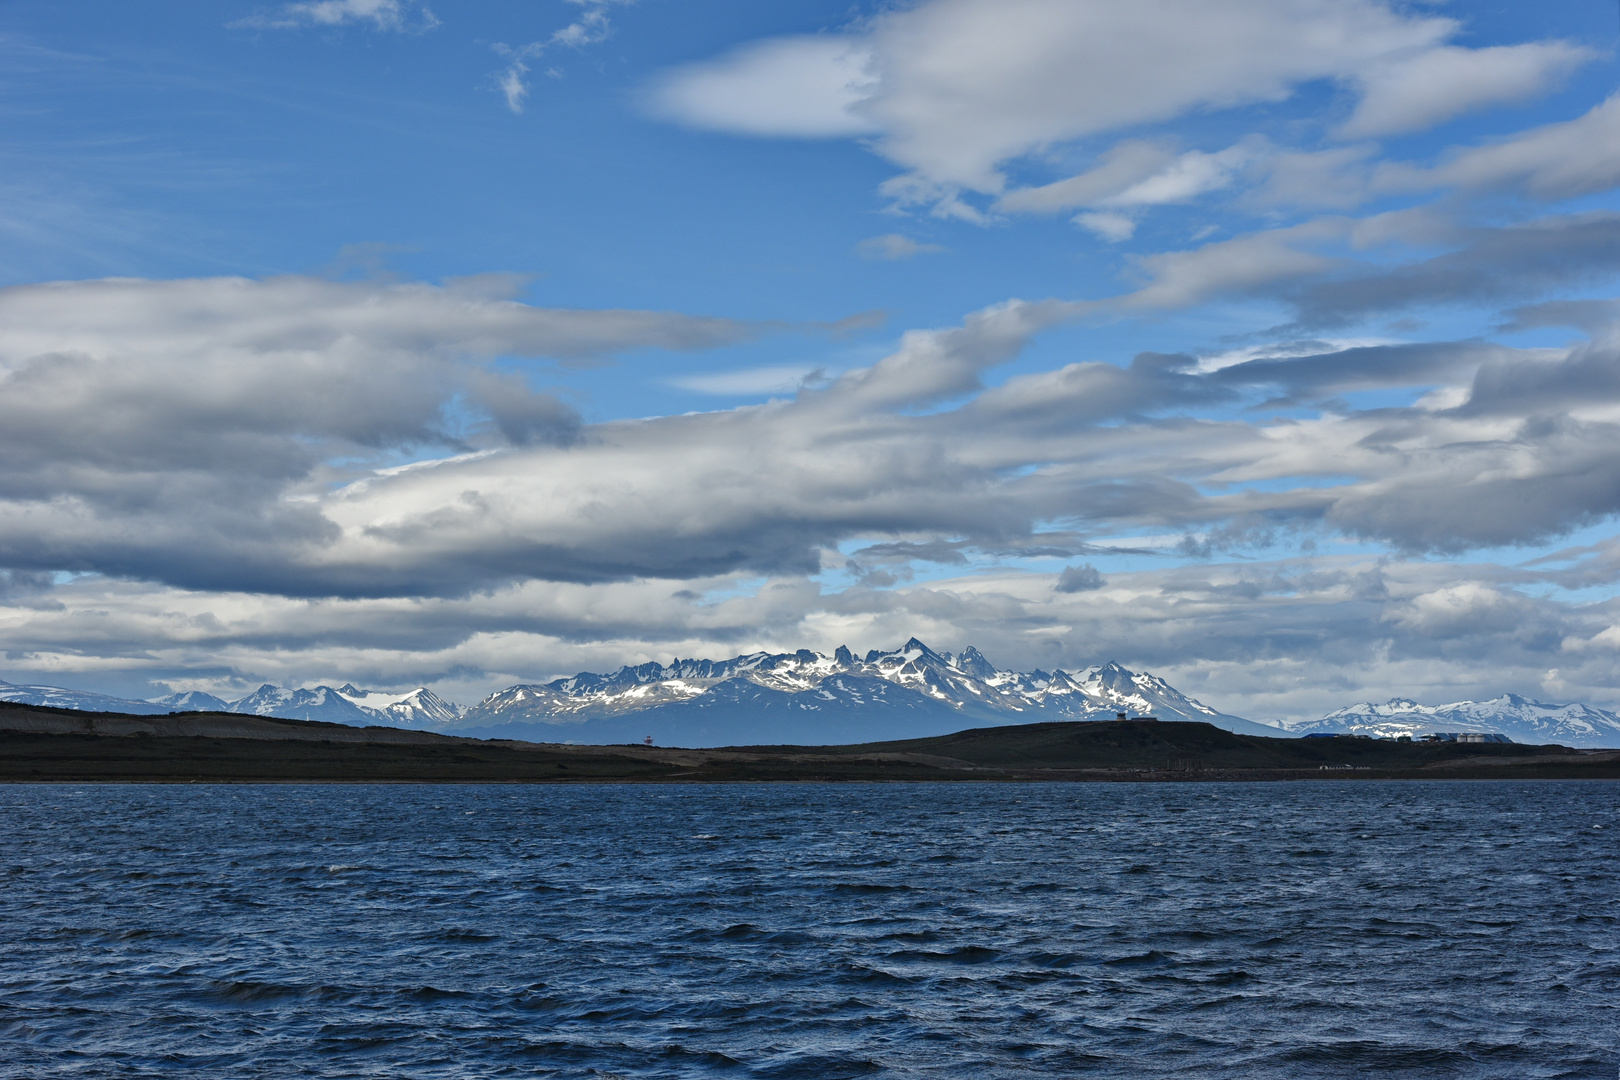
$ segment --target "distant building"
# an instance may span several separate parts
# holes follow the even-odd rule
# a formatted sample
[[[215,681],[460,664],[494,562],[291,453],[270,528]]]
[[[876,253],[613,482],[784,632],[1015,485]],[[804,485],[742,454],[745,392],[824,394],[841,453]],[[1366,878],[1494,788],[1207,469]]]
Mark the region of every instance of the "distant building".
[[[1436,732],[1423,737],[1424,742],[1439,742],[1512,744],[1512,740],[1504,734],[1496,733],[1462,732]]]

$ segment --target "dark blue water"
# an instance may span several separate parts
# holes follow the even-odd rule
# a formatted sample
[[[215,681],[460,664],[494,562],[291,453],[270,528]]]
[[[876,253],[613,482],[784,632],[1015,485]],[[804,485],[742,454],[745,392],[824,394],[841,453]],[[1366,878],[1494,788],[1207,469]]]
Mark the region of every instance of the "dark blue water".
[[[7,1077],[997,1077],[1086,1074],[1113,1077],[1616,1077],[1620,1036],[1620,783],[1324,783],[1239,785],[343,786],[16,786],[0,788],[0,1072]]]

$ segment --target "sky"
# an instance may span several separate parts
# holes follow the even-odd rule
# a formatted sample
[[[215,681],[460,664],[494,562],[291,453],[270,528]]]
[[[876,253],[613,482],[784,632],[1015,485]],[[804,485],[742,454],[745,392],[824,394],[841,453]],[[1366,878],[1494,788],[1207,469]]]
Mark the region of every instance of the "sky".
[[[1620,196],[1620,12],[1614,4],[1348,0],[935,0],[874,4],[721,0],[337,0],[114,3],[10,0],[0,33],[0,677],[144,697],[192,688],[235,697],[262,684],[431,688],[464,704],[510,684],[635,663],[768,650],[976,646],[1000,667],[1077,669],[1110,660],[1153,673],[1223,711],[1264,721],[1312,719],[1350,702],[1523,696],[1620,707]]]

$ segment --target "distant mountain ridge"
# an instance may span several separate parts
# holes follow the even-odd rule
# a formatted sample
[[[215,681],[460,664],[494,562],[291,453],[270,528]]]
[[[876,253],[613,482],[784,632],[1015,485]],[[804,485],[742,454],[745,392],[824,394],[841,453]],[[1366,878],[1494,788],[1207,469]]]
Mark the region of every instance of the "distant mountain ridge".
[[[1077,673],[999,670],[971,645],[958,655],[938,653],[914,637],[894,651],[872,650],[860,657],[842,645],[830,655],[804,649],[789,653],[751,653],[720,661],[696,659],[624,667],[611,674],[584,673],[543,684],[523,684],[499,691],[467,710],[455,728],[458,733],[548,741],[621,742],[650,737],[660,743],[698,747],[755,743],[824,744],[931,736],[977,725],[1021,724],[1042,720],[1113,720],[1119,713],[1173,720],[1197,720],[1245,734],[1286,734],[1216,710],[1185,696],[1162,679],[1109,663]]]
[[[1161,678],[1108,663],[1077,672],[1000,670],[970,645],[959,654],[937,653],[914,637],[896,650],[813,652],[751,653],[724,660],[694,659],[626,666],[607,674],[584,672],[547,682],[509,686],[464,709],[423,688],[396,694],[347,685],[290,690],[267,684],[235,702],[193,690],[143,702],[57,687],[0,684],[0,700],[95,711],[143,714],[212,711],[435,731],[477,737],[606,744],[653,740],[660,745],[708,746],[778,743],[812,745],[923,737],[971,728],[1052,720],[1111,720],[1118,714],[1207,722],[1236,733],[1252,735],[1363,734],[1387,737],[1445,731],[1501,732],[1518,743],[1557,743],[1578,747],[1620,746],[1620,715],[1585,704],[1553,705],[1506,694],[1487,701],[1425,706],[1405,698],[1346,706],[1316,721],[1272,726],[1225,714],[1182,694]]]
[[[241,699],[231,701],[200,691],[184,691],[145,701],[59,687],[0,683],[0,700],[93,712],[109,712],[148,715],[193,712],[235,713],[284,719],[315,720],[358,726],[384,725],[417,730],[441,730],[459,718],[461,711],[424,687],[402,694],[360,690],[348,684],[341,688],[288,689],[265,684]]]
[[[1556,743],[1581,748],[1620,746],[1620,715],[1582,703],[1552,704],[1533,701],[1514,694],[1504,694],[1486,701],[1464,701],[1425,707],[1409,698],[1394,698],[1382,705],[1365,702],[1341,708],[1318,720],[1288,726],[1290,733],[1301,735],[1316,733],[1366,734],[1380,737],[1417,736],[1439,731],[1503,733],[1516,742],[1536,744]]]
[[[485,737],[600,743],[639,742],[649,736],[662,745],[711,746],[744,743],[822,744],[930,736],[978,725],[1020,724],[1040,720],[1112,720],[1117,714],[1203,721],[1240,733],[1278,735],[1280,730],[1224,713],[1185,696],[1160,678],[1109,663],[1077,672],[999,670],[971,645],[958,655],[938,653],[914,637],[895,651],[872,650],[860,658],[844,646],[827,655],[803,649],[790,653],[753,653],[722,660],[695,659],[627,666],[608,674],[584,672],[546,683],[509,686],[464,711],[422,687],[402,695],[360,689],[351,685],[291,690],[267,684],[233,703],[199,692],[176,693],[153,702],[137,702],[57,688],[0,686],[0,699],[103,712],[222,711],[360,725],[381,724]]]

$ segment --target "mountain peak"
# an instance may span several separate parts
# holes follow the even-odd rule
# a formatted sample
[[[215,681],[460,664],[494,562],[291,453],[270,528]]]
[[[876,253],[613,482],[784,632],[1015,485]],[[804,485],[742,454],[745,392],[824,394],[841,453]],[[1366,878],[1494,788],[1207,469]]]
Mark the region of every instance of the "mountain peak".
[[[997,673],[995,667],[973,646],[969,645],[963,649],[956,661],[956,667],[965,673],[980,679],[989,678]]]

